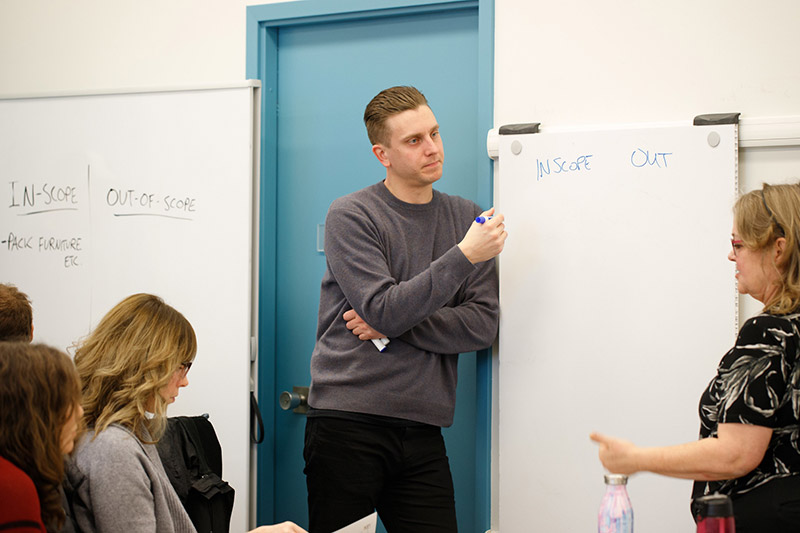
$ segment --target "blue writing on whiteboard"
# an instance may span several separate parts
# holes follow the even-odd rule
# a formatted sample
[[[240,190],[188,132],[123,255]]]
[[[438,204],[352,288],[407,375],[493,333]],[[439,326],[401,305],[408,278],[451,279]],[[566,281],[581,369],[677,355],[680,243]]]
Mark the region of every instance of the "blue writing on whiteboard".
[[[537,172],[537,181],[541,180],[542,178],[551,174],[559,174],[568,172],[585,171],[591,171],[590,159],[594,155],[582,155],[572,160],[559,157],[549,159],[541,160],[537,158],[536,162]]]
[[[659,168],[667,168],[668,164],[667,157],[673,154],[670,152],[657,152],[638,148],[631,153],[631,164],[638,169],[647,166],[655,166]]]

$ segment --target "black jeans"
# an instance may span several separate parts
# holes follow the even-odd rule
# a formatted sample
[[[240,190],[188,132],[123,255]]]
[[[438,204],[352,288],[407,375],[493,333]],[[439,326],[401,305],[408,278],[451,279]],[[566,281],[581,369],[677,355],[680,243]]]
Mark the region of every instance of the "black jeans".
[[[338,418],[316,417],[307,419],[304,452],[311,533],[330,533],[370,514],[376,510],[389,533],[434,533],[457,532],[453,483],[441,429],[433,426],[390,427]]]

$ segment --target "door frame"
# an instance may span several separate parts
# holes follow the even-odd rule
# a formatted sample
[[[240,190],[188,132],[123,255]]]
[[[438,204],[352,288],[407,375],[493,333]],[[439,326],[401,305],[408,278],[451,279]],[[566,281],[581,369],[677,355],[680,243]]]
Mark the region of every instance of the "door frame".
[[[251,524],[272,523],[274,519],[274,496],[279,482],[274,475],[275,443],[274,439],[275,413],[271,403],[277,399],[276,376],[276,268],[277,256],[276,235],[267,229],[276,227],[277,197],[277,121],[278,35],[281,27],[308,24],[462,10],[478,10],[478,82],[477,130],[475,134],[475,149],[480,153],[486,151],[486,134],[493,126],[494,52],[494,0],[336,0],[294,0],[247,7],[246,26],[246,78],[260,80],[262,84],[260,167],[259,260],[257,362],[258,372],[257,395],[267,408],[261,411],[265,429],[263,442],[256,446],[257,466],[251,488],[250,514]],[[474,507],[476,523],[490,527],[491,505],[492,365],[491,349],[476,352],[476,450]],[[487,156],[475,196],[478,205],[491,206],[493,188],[493,163]]]

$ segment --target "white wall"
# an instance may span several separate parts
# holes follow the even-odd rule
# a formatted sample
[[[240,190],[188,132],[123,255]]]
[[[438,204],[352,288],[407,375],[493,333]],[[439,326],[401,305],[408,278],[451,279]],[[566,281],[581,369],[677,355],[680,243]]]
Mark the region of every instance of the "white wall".
[[[756,4],[747,0],[681,0],[666,2],[567,0],[563,2],[496,0],[496,123],[535,121],[547,125],[681,120],[703,113],[739,111],[748,116],[797,114],[800,110],[800,74],[796,67],[800,58],[800,37],[795,26],[800,17],[800,4],[792,0],[774,0]]]
[[[245,74],[245,5],[271,3],[242,0],[208,1],[181,0],[128,2],[119,0],[3,0],[0,5],[0,89],[2,95],[154,86],[195,84],[242,80]]]
[[[748,0],[677,0],[658,4],[633,0],[591,1],[496,0],[496,75],[495,108],[496,124],[520,121],[537,121],[549,125],[675,120],[709,112],[740,111],[747,116],[800,114],[800,35],[795,26],[800,17],[800,3],[790,0],[772,0],[755,4]],[[0,6],[0,95],[213,82],[242,79],[245,67],[245,6],[273,2],[248,0],[205,1],[185,0],[124,2],[104,0],[2,0]]]
[[[495,125],[519,122],[541,122],[544,128],[555,126],[688,120],[698,114],[739,111],[746,117],[800,115],[800,34],[797,30],[800,3],[795,0],[772,0],[756,3],[746,0],[675,0],[668,2],[569,0],[558,2],[539,0],[495,0]],[[0,95],[11,95],[135,87],[196,84],[244,79],[245,73],[245,6],[269,1],[140,0],[136,2],[105,0],[3,0],[0,4]],[[800,159],[791,153],[777,168],[761,162],[765,152],[749,150],[742,154],[741,190],[757,187],[762,180],[787,180]]]

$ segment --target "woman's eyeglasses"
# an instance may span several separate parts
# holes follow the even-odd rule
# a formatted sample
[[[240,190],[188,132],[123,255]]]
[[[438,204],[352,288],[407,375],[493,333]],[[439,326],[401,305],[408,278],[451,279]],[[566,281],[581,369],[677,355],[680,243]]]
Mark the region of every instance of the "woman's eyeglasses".
[[[743,242],[742,240],[737,240],[732,238],[731,243],[733,251],[734,257],[738,256],[738,252],[744,247]]]
[[[181,363],[177,371],[180,374],[181,378],[185,378],[187,375],[192,365],[192,361],[187,361],[189,362],[185,362]]]

